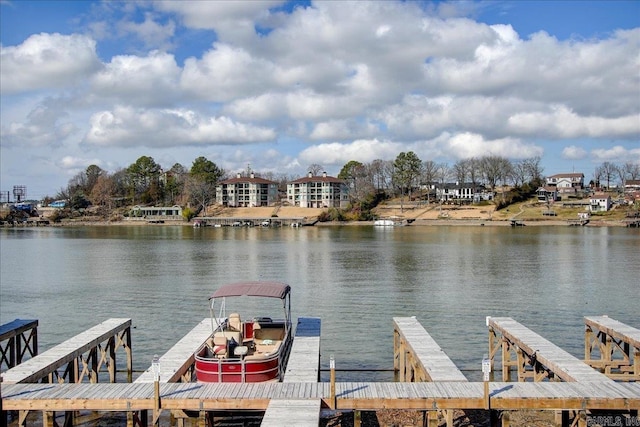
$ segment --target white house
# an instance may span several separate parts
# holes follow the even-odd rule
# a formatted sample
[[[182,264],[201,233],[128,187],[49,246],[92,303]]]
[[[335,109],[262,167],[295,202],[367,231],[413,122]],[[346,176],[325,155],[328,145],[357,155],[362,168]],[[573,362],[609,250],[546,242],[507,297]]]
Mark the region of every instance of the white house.
[[[552,186],[557,188],[559,193],[575,193],[579,190],[582,190],[584,187],[584,174],[580,173],[564,173],[550,176],[546,178],[546,182],[547,186]]]
[[[348,188],[345,181],[329,176],[324,172],[322,176],[314,176],[310,172],[307,177],[298,179],[287,184],[287,200],[293,206],[309,208],[327,208],[331,207],[344,208],[348,205]]]
[[[486,191],[485,187],[481,185],[470,183],[462,183],[457,182],[453,183],[433,183],[421,184],[420,188],[423,190],[427,190],[431,194],[435,193],[436,200],[446,201],[453,200],[458,200],[478,202],[482,200],[493,200],[494,193]]]
[[[220,182],[216,188],[216,202],[227,207],[264,207],[273,205],[277,201],[278,195],[278,185],[276,182],[257,177],[252,173],[247,177],[243,177],[238,173],[235,178],[230,179]]]
[[[609,210],[612,205],[612,201],[611,197],[607,194],[603,193],[596,193],[590,197],[590,203],[589,208],[591,212],[605,212]]]

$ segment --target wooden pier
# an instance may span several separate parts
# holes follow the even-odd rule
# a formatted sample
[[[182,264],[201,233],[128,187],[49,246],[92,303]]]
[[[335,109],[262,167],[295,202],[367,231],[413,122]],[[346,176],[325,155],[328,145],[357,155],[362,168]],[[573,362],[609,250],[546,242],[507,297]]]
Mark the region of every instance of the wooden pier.
[[[640,381],[640,330],[627,325],[606,316],[591,316],[584,318],[585,326],[585,362],[589,365],[600,370],[608,377],[620,381]]]
[[[201,345],[205,343],[212,333],[211,319],[208,318],[203,320],[169,350],[163,355],[159,357],[159,382],[163,383],[182,382],[190,382],[194,380],[194,364],[195,358],[194,354]],[[134,381],[137,383],[154,383],[154,377],[153,366],[151,366]]]
[[[8,369],[12,368],[26,360],[27,356],[31,358],[38,354],[38,347],[37,334],[38,320],[15,319],[14,321],[4,324],[0,328],[0,367],[4,367]]]
[[[487,318],[492,358],[502,346],[503,355],[515,350],[517,367],[527,371],[517,376],[522,382],[469,382],[415,318],[394,318],[394,363],[405,382],[347,382],[327,383],[319,382],[320,319],[301,317],[284,381],[279,383],[250,383],[244,384],[187,382],[189,369],[183,369],[211,325],[203,321],[160,359],[168,366],[173,366],[176,375],[164,374],[164,380],[151,383],[142,380],[131,383],[88,383],[89,377],[81,384],[2,383],[0,389],[3,417],[9,411],[20,411],[19,426],[25,426],[28,412],[42,411],[45,422],[50,422],[53,411],[108,411],[127,413],[127,425],[148,425],[146,417],[132,417],[128,414],[153,412],[152,423],[158,422],[160,412],[183,415],[179,422],[190,416],[202,427],[212,420],[211,414],[227,411],[255,411],[266,413],[261,424],[266,427],[277,425],[316,426],[319,422],[321,407],[343,411],[374,411],[382,409],[418,410],[425,414],[424,425],[437,425],[437,414],[453,410],[487,410],[504,414],[500,417],[503,427],[509,426],[509,411],[524,409],[537,409],[557,411],[556,425],[585,427],[591,412],[621,415],[635,425],[640,424],[640,382],[615,382],[560,349],[511,318]],[[550,371],[539,377],[528,370],[545,369]],[[567,382],[545,381],[541,379],[562,379]],[[495,344],[498,333],[502,344]],[[612,328],[620,333],[621,325]],[[539,379],[535,383],[525,379]],[[573,410],[572,420],[567,414]],[[625,336],[636,336],[626,331]],[[599,318],[602,328],[605,320]],[[176,354],[175,362],[170,356]]]
[[[518,382],[530,380],[541,381],[546,379],[573,382],[612,382],[612,380],[603,374],[593,369],[585,363],[513,319],[506,317],[487,317],[487,324],[489,331],[489,339],[490,357],[492,364],[496,354],[501,350],[503,381],[511,381],[511,368],[516,368]],[[500,334],[502,339],[497,339]]]
[[[295,335],[284,378],[282,383],[301,383],[314,385],[320,381],[320,330],[321,322],[320,318],[299,318],[296,329]],[[286,398],[284,399],[271,399],[262,420],[261,427],[279,427],[287,425],[299,427],[318,427],[320,420],[320,412],[322,404],[322,399],[296,399]]]
[[[394,317],[394,370],[400,382],[468,382],[467,378],[463,374],[418,321],[415,317]],[[424,424],[430,427],[438,427],[438,411],[429,411],[424,413]],[[442,414],[446,422],[447,427],[453,427],[453,410],[443,410]]]
[[[131,319],[116,319],[109,319],[42,353],[2,373],[2,383],[25,383],[43,381],[51,383],[56,382],[62,383],[66,381],[76,383],[82,382],[86,379],[93,383],[98,382],[98,374],[103,365],[107,365],[111,382],[116,382],[116,350],[122,347],[127,353],[127,373],[129,383],[132,378],[132,363],[130,329]],[[57,370],[67,365],[62,374]]]
[[[308,222],[306,218],[302,217],[250,217],[246,218],[234,217],[199,217],[194,220],[194,227],[206,227],[210,226],[219,227],[225,227],[229,226],[238,227],[280,227],[299,226],[312,225],[316,222]]]

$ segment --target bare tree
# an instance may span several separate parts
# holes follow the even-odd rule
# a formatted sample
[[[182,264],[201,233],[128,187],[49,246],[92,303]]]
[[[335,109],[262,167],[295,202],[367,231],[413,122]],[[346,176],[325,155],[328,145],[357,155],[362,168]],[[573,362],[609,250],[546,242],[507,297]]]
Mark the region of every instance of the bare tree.
[[[374,190],[380,192],[378,191],[387,190],[390,186],[390,181],[391,175],[389,171],[390,164],[391,162],[379,159],[375,159],[369,166],[369,172],[371,176],[371,179]]]
[[[618,167],[614,164],[609,162],[605,162],[598,168],[600,169],[601,177],[607,181],[607,189],[611,188],[610,187],[611,181],[617,172]]]
[[[216,185],[210,182],[200,180],[191,175],[187,178],[185,187],[189,195],[189,199],[202,210],[204,215],[206,215],[206,210],[208,205],[215,200],[216,194]]]
[[[512,175],[511,177],[513,182],[516,187],[520,187],[526,182],[529,175],[529,171],[528,166],[525,160],[516,161],[513,165],[512,170]]]
[[[531,158],[525,159],[525,164],[527,168],[530,181],[537,187],[543,185],[543,178],[542,176],[544,169],[541,165],[541,160],[540,156],[536,156]]]
[[[106,210],[105,214],[109,215],[112,208],[112,202],[115,190],[114,181],[105,173],[97,177],[96,181],[93,186],[90,196],[90,200],[92,204],[100,207]]]
[[[456,181],[461,185],[466,181],[469,174],[469,160],[465,159],[458,161],[451,167],[452,173],[455,177]]]
[[[422,176],[423,182],[427,184],[427,204],[430,200],[431,186],[436,183],[438,174],[438,169],[439,165],[435,162],[431,160],[423,162],[422,166],[423,174]]]
[[[325,171],[324,167],[321,165],[315,163],[310,165],[309,164],[308,170],[312,175],[313,176],[318,176],[323,172]]]
[[[626,162],[621,168],[624,172],[625,178],[627,180],[638,180],[640,177],[640,164],[635,164],[630,162]]]

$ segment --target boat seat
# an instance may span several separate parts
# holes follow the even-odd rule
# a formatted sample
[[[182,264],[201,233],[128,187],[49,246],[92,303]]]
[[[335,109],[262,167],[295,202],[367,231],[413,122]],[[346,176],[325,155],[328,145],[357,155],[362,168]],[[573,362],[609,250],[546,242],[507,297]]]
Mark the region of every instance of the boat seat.
[[[228,320],[229,329],[237,331],[242,331],[242,324],[240,316],[238,313],[233,313],[229,315]]]
[[[225,344],[232,339],[234,339],[238,344],[242,344],[242,337],[241,332],[237,331],[217,331],[214,335],[214,342],[218,339],[226,339]]]

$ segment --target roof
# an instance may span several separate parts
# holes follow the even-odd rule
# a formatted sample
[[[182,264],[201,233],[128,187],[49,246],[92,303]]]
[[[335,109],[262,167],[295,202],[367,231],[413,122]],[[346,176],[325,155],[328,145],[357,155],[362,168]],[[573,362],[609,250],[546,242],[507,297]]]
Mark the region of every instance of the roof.
[[[297,184],[313,182],[339,183],[344,183],[344,181],[340,179],[330,176],[315,176],[309,177],[307,176],[290,182],[290,184]]]
[[[262,184],[277,184],[277,182],[271,181],[263,178],[255,177],[236,177],[232,178],[222,181],[220,181],[219,184],[227,184],[225,185],[241,183]]]
[[[225,297],[240,296],[253,296],[285,299],[284,298],[289,294],[291,289],[289,285],[279,282],[255,281],[251,281],[247,282],[241,282],[228,284],[224,285],[214,292],[209,299]]]
[[[547,177],[550,178],[560,178],[564,177],[575,178],[584,178],[584,174],[582,173],[560,173],[562,174],[557,174]]]

